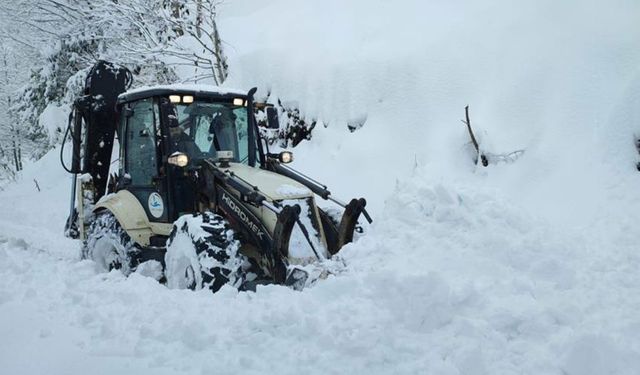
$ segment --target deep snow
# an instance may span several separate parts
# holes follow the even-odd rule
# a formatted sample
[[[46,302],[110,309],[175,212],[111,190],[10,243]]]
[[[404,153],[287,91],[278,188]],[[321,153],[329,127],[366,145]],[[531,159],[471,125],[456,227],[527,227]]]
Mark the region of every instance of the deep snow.
[[[637,249],[640,175],[635,169],[634,133],[640,133],[640,51],[639,4],[634,1],[485,1],[481,3],[469,1],[273,1],[237,0],[223,4],[220,27],[228,45],[232,74],[228,86],[270,88],[275,96],[298,101],[305,113],[328,122],[328,127],[315,129],[312,141],[295,148],[295,167],[326,182],[337,197],[366,196],[375,221],[364,236],[341,252],[347,265],[344,272],[300,293],[277,286],[261,287],[257,293],[238,293],[227,287],[217,294],[166,289],[149,277],[99,273],[94,263],[78,259],[79,244],[61,237],[68,209],[69,181],[58,166],[57,150],[26,169],[19,182],[0,193],[0,367],[4,374],[162,373],[290,373],[569,374],[640,374],[640,253]],[[526,153],[514,163],[481,168],[471,164],[462,118],[467,104],[484,149],[495,154],[524,148]],[[366,124],[354,133],[347,131],[347,121],[366,116]],[[42,191],[36,192],[33,178],[37,179]]]

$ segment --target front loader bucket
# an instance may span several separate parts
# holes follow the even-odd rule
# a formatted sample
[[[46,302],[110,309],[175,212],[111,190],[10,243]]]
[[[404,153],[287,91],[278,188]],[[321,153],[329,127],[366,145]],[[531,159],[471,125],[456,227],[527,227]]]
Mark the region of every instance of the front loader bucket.
[[[278,219],[274,230],[273,255],[275,256],[272,274],[276,283],[284,285],[298,291],[302,290],[306,285],[309,275],[306,270],[288,264],[289,246],[291,235],[295,224],[299,222],[299,217],[301,210],[300,206],[296,204],[292,206],[285,206],[278,215]],[[302,226],[300,230],[305,230]]]
[[[296,205],[291,206],[285,206],[278,215],[278,219],[274,230],[272,256],[272,268],[271,272],[275,283],[280,284],[284,284],[287,279],[287,272],[289,248],[289,243],[293,228],[297,221],[301,211],[300,206]]]
[[[365,212],[366,201],[363,197],[359,199],[352,199],[346,207],[340,223],[338,227],[337,250],[338,251],[345,245],[353,241],[353,237],[356,226],[358,224],[358,220],[361,214]]]
[[[338,227],[330,215],[323,209],[319,209],[319,213],[320,217],[325,238],[326,238],[327,248],[329,254],[333,255],[337,253],[340,249],[338,246]]]

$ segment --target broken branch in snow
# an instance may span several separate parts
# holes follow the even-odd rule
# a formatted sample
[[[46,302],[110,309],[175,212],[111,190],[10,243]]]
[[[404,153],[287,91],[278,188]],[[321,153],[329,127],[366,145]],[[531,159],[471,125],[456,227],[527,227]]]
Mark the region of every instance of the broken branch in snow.
[[[465,108],[465,113],[466,121],[462,120],[462,122],[466,124],[473,145],[476,151],[476,158],[475,162],[477,163],[479,157],[483,166],[487,167],[489,163],[487,158],[484,154],[480,152],[479,145],[476,139],[474,134],[470,123],[469,112],[469,108],[468,104]]]
[[[493,164],[497,164],[502,162],[507,163],[511,163],[516,161],[520,156],[524,154],[525,150],[521,149],[522,150],[518,150],[505,154],[496,154],[486,153],[485,156],[487,163]]]
[[[478,160],[480,160],[483,166],[486,167],[490,164],[498,164],[502,162],[507,163],[511,163],[517,160],[525,151],[523,149],[504,154],[496,154],[481,152],[478,142],[473,132],[470,121],[469,112],[469,108],[468,104],[465,108],[465,114],[466,120],[460,120],[466,125],[474,148],[476,152],[474,163],[478,164]]]

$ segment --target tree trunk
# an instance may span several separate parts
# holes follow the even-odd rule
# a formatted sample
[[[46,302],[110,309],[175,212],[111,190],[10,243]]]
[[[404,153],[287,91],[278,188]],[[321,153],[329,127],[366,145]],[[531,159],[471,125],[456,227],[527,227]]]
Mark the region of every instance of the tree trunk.
[[[213,39],[215,55],[216,60],[215,65],[217,77],[218,84],[222,84],[226,79],[228,75],[228,69],[227,60],[223,50],[222,44],[215,19],[215,13],[211,13],[211,17],[213,33]]]
[[[200,38],[202,34],[202,30],[203,12],[203,7],[202,0],[197,0],[196,9],[196,33],[198,38]]]
[[[20,171],[20,167],[18,159],[17,147],[16,142],[15,140],[12,141],[13,151],[14,163],[15,169],[16,171]]]
[[[180,11],[181,5],[180,7],[180,2],[176,0],[175,0],[171,3],[172,17],[177,21],[180,17]],[[175,26],[174,30],[178,36],[182,36],[184,34],[184,30],[179,26]]]
[[[23,170],[22,156],[21,153],[21,145],[19,140],[18,139],[17,149],[18,161],[19,165],[19,169],[20,171]]]

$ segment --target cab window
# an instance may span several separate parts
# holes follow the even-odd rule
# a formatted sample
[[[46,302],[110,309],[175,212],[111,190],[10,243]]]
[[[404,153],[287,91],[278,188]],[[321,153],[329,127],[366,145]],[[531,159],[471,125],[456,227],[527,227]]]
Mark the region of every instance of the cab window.
[[[157,174],[157,162],[155,120],[154,108],[152,99],[144,99],[130,104],[130,108],[133,112],[127,121],[126,132],[126,150],[125,155],[126,173],[128,173],[131,179],[131,184],[135,186],[147,186],[152,185],[153,179]]]
[[[192,158],[216,158],[216,151],[233,151],[235,162],[248,163],[248,151],[249,147],[247,112],[247,108],[243,106],[235,106],[225,102],[210,102],[198,100],[191,104],[178,104],[176,109],[179,125],[171,134],[175,146],[175,150],[185,152]]]

